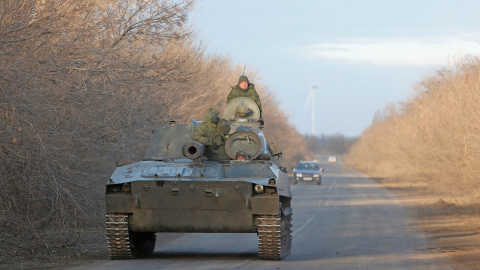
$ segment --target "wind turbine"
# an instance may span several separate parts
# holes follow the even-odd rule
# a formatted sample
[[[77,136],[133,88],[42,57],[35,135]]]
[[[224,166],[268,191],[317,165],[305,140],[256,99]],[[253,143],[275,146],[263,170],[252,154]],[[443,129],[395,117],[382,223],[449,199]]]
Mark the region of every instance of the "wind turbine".
[[[311,129],[312,135],[315,135],[315,94],[316,86],[313,85],[309,83],[311,87],[309,93],[305,107],[305,111],[311,99],[312,107],[312,114],[311,121],[312,121],[311,125]]]

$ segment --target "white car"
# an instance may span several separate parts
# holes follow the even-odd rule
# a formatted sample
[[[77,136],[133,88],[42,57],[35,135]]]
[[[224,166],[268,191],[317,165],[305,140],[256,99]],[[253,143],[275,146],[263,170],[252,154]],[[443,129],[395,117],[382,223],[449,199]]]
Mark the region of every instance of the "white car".
[[[336,163],[337,161],[337,160],[336,156],[329,156],[328,161],[330,163]]]

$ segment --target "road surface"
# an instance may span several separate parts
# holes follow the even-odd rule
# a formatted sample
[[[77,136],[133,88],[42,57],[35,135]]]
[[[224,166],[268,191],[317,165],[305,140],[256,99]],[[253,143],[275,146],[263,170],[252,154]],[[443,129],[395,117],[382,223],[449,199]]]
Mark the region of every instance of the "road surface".
[[[320,164],[325,169],[321,186],[308,183],[291,184],[293,196],[293,241],[291,254],[282,261],[266,261],[258,259],[257,235],[253,234],[182,234],[165,242],[158,242],[154,253],[151,257],[143,259],[112,261],[108,259],[70,268],[74,270],[93,269],[130,269],[306,269],[451,269],[452,262],[440,253],[428,252],[433,244],[413,225],[408,213],[389,191],[378,187],[375,182],[358,172],[348,169],[338,164]]]

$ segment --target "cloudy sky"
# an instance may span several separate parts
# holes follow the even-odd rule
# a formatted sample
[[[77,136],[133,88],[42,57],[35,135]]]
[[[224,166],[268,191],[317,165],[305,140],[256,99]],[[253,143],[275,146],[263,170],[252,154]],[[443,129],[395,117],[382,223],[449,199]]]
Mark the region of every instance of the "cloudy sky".
[[[307,102],[311,86],[316,86],[314,135],[341,133],[347,136],[358,136],[369,126],[375,113],[389,104],[405,101],[414,95],[413,86],[424,77],[440,68],[450,66],[464,55],[480,55],[480,1],[468,0],[395,0],[310,0],[245,0],[241,1],[203,0],[197,6],[192,15],[192,21],[198,36],[206,46],[208,52],[230,57],[235,64],[244,64],[259,71],[262,78],[260,84],[268,86],[268,91],[277,97],[281,107],[288,115],[288,120],[303,134],[312,134],[312,104]]]

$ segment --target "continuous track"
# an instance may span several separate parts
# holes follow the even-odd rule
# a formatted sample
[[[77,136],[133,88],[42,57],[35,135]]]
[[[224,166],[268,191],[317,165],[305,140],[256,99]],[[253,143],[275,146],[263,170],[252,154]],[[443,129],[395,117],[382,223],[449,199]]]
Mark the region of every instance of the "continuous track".
[[[110,214],[106,216],[106,225],[108,246],[111,259],[129,259],[133,258],[131,242],[128,225],[128,215],[124,214]]]
[[[259,244],[259,258],[267,260],[280,260],[289,254],[291,249],[292,236],[291,235],[291,215],[286,216],[282,214],[283,215],[264,215],[257,217]]]

